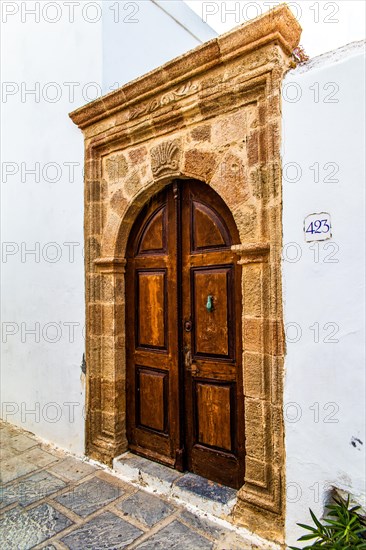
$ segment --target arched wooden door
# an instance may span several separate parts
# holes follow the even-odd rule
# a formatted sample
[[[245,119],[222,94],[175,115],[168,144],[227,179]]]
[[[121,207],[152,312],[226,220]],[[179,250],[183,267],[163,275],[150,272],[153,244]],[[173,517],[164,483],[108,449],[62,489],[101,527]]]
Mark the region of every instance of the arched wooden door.
[[[241,268],[230,246],[239,242],[238,233],[231,214],[219,196],[208,186],[200,182],[183,180],[172,184],[150,201],[134,224],[128,244],[126,282],[127,414],[127,433],[130,449],[140,454],[182,470],[186,469],[215,481],[237,488],[244,483],[244,425],[242,370],[241,319]]]

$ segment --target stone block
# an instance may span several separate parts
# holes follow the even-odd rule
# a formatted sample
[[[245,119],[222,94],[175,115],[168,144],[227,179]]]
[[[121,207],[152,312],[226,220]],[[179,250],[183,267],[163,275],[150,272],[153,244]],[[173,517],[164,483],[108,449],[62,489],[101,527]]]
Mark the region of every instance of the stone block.
[[[88,331],[90,335],[96,336],[100,336],[103,334],[102,313],[102,306],[99,304],[90,304],[88,307]]]
[[[268,484],[268,468],[266,463],[262,461],[253,458],[247,455],[245,462],[245,480],[250,483],[251,483],[260,487],[266,488]]]
[[[55,498],[55,500],[78,515],[84,518],[113,501],[123,494],[123,490],[119,487],[110,484],[98,478],[94,478],[73,488],[69,491]]]
[[[263,351],[263,336],[264,324],[262,319],[254,318],[246,318],[245,316],[243,324],[244,325],[243,346],[245,351],[260,353],[264,352]]]
[[[133,543],[143,532],[139,529],[112,513],[108,511],[100,515],[83,524],[61,539],[64,545],[72,550],[79,550],[82,548],[101,548],[101,537],[104,548],[122,549]]]
[[[243,369],[244,373],[244,396],[262,399],[265,397],[265,392],[266,388],[265,383],[265,367],[263,354],[257,353],[251,353],[245,352],[244,355]]]
[[[264,462],[266,453],[266,418],[264,405],[263,401],[250,398],[247,398],[245,406],[246,438],[246,455]]]
[[[185,152],[184,166],[183,171],[187,174],[198,178],[206,182],[210,181],[211,178],[214,171],[217,160],[217,156],[211,152],[202,151],[197,149],[192,149]]]
[[[12,508],[6,512],[2,518],[0,529],[0,538],[3,548],[15,548],[30,549],[40,544],[73,524],[71,520],[54,508],[48,504],[43,504],[25,511],[20,507]]]
[[[243,286],[244,308],[244,315],[250,317],[260,317],[263,315],[262,304],[263,297],[262,288],[262,265],[257,263],[252,264],[246,264],[243,270]]]
[[[97,470],[97,468],[86,462],[78,460],[73,457],[69,457],[55,464],[48,467],[48,472],[54,473],[68,481],[77,481],[89,475]]]
[[[190,134],[193,141],[203,142],[208,141],[210,141],[211,135],[211,125],[207,124],[205,125],[201,125],[193,129]]]
[[[170,505],[160,498],[138,490],[138,492],[121,502],[116,508],[120,510],[127,516],[127,515],[137,520],[147,527],[151,527],[174,512],[174,507]]]
[[[195,549],[209,550],[213,548],[213,543],[208,540],[204,537],[196,533],[189,528],[178,521],[175,520],[167,526],[162,529],[137,546],[136,548],[140,550],[165,550],[168,548],[184,548],[188,550],[197,550]]]

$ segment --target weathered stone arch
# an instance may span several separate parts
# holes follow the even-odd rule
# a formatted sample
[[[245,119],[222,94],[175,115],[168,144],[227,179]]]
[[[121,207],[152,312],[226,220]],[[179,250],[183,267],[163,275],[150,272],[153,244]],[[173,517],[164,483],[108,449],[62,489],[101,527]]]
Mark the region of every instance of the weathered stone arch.
[[[248,240],[248,223],[243,215],[243,208],[249,216],[255,207],[250,199],[250,193],[248,189],[249,183],[243,188],[241,177],[242,165],[241,158],[229,150],[225,155],[217,155],[214,168],[212,164],[215,156],[213,152],[204,154],[192,155],[192,151],[188,151],[188,156],[183,146],[179,151],[179,157],[183,160],[175,171],[161,177],[151,178],[144,176],[136,179],[133,196],[125,191],[129,181],[128,177],[121,179],[118,194],[122,190],[126,192],[119,197],[117,208],[109,210],[101,238],[101,257],[114,256],[123,258],[129,232],[138,212],[149,199],[174,179],[178,181],[191,178],[201,181],[214,189],[222,198],[233,215],[238,227],[239,233]],[[187,170],[184,164],[184,159],[187,163],[187,155],[192,165]],[[195,161],[199,166],[199,170],[193,170],[194,163]]]
[[[231,520],[273,540],[283,541],[285,498],[282,377],[284,349],[280,257],[282,243],[280,129],[281,81],[291,62],[291,53],[298,43],[301,29],[287,7],[282,5],[261,17],[195,49],[116,91],[74,112],[71,116],[85,134],[85,226],[87,401],[86,453],[108,464],[127,448],[125,418],[125,301],[124,280],[125,250],[131,227],[138,213],[149,198],[174,179],[195,178],[211,186],[222,198],[232,213],[238,229],[241,243],[234,246],[242,266],[242,295],[243,367],[246,433],[245,483],[238,493],[238,502]]]

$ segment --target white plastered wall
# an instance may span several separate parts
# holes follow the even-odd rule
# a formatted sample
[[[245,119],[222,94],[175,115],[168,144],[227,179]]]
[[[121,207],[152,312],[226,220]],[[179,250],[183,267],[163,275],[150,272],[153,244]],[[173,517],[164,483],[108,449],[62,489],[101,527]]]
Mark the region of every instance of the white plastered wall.
[[[1,46],[2,66],[2,235],[2,310],[1,417],[77,454],[84,452],[84,381],[80,366],[84,349],[84,332],[83,195],[83,135],[67,116],[69,112],[124,83],[212,37],[216,34],[183,4],[172,2],[145,2],[100,2],[80,1],[71,6],[69,2],[1,2],[2,30]]]
[[[312,60],[287,74],[283,87],[283,268],[283,289],[287,352],[285,362],[285,404],[287,507],[286,520],[287,542],[292,545],[304,531],[296,526],[296,522],[312,524],[308,508],[321,516],[332,486],[347,490],[361,503],[365,501],[365,321],[364,299],[365,279],[365,226],[364,222],[365,174],[365,52],[363,43],[355,43]],[[329,212],[332,223],[332,239],[315,243],[305,243],[303,222],[307,214]]]

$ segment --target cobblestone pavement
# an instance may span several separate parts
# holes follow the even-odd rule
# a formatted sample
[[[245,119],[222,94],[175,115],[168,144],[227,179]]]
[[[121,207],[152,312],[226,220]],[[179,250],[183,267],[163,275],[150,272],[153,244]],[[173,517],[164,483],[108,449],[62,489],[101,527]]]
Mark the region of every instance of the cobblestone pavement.
[[[69,548],[74,550],[89,549],[153,549],[162,550],[173,549],[196,550],[201,549],[240,550],[261,547],[246,542],[236,533],[195,515],[173,502],[146,492],[87,462],[79,460],[40,442],[35,437],[8,424],[0,423],[1,448],[0,533],[0,546],[1,550],[14,549],[23,550],[32,548],[52,550]]]

